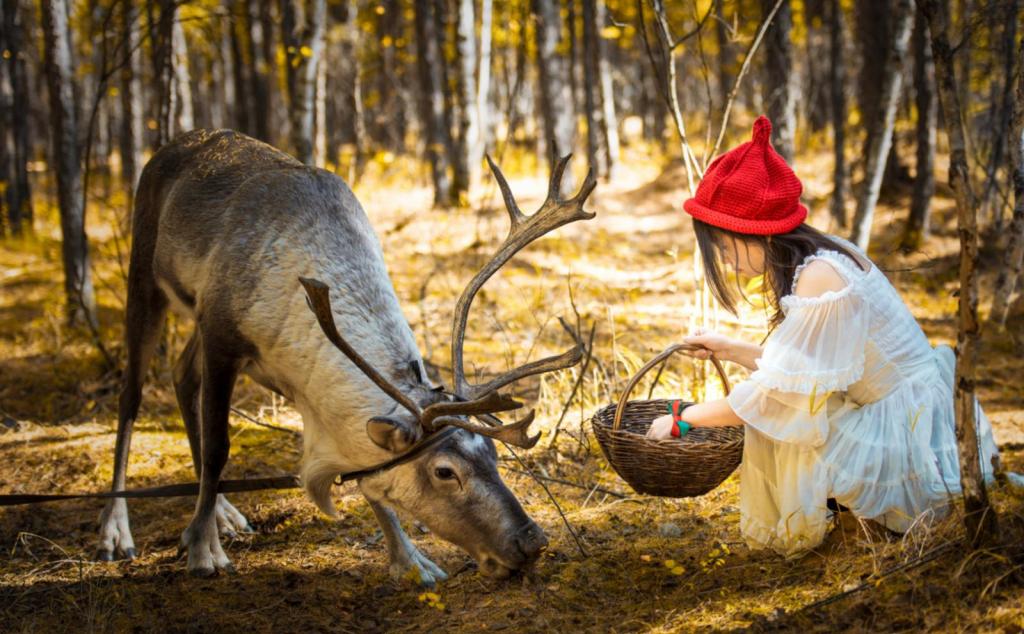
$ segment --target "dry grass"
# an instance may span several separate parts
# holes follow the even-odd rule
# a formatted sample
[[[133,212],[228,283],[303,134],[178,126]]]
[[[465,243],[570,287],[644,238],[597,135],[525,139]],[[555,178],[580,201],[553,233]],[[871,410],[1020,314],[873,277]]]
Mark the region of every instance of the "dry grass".
[[[504,478],[551,537],[551,548],[530,576],[496,584],[480,577],[463,552],[411,526],[412,538],[453,577],[430,594],[388,580],[385,548],[371,512],[351,486],[336,492],[342,520],[329,522],[299,492],[264,492],[234,497],[258,532],[226,544],[240,574],[205,580],[189,579],[176,553],[177,539],[191,514],[191,499],[147,500],[130,503],[139,560],[105,565],[91,561],[100,503],[84,501],[0,510],[0,631],[103,630],[456,630],[677,630],[756,628],[1021,631],[1024,626],[1023,502],[1004,489],[993,493],[1010,548],[968,556],[956,545],[923,565],[884,574],[960,537],[956,517],[894,539],[844,516],[822,548],[795,562],[745,548],[738,532],[737,477],[701,499],[669,500],[632,495],[605,465],[585,423],[589,414],[618,395],[625,381],[643,362],[687,332],[698,320],[691,266],[692,237],[679,209],[685,179],[676,165],[662,170],[635,150],[618,182],[599,186],[591,204],[599,219],[560,230],[523,253],[480,294],[465,349],[471,367],[485,373],[559,350],[567,344],[556,317],[572,317],[569,286],[585,328],[596,323],[594,360],[563,420],[557,447],[549,447],[553,428],[578,377],[576,369],[523,384],[520,396],[537,400],[544,440],[526,459],[539,474],[577,484],[548,483],[590,554],[583,557],[542,489],[507,455],[501,461]],[[116,414],[116,376],[105,373],[87,335],[61,328],[59,244],[53,209],[44,209],[38,238],[0,244],[0,485],[4,491],[101,490],[108,485]],[[430,211],[428,190],[414,187],[397,167],[366,177],[356,190],[381,237],[396,288],[426,356],[445,374],[451,307],[464,283],[505,232],[507,224],[496,190],[486,179],[472,210]],[[919,255],[891,253],[906,200],[890,199],[880,211],[874,257],[890,273],[935,343],[955,339],[956,240],[948,196],[937,200],[939,232]],[[192,467],[170,384],[170,366],[189,326],[173,322],[145,390],[143,415],[134,434],[130,481],[137,486],[191,480]],[[1024,472],[1024,419],[1022,315],[1003,336],[985,335],[981,395],[1000,441],[1017,449],[1003,451],[1007,467]],[[120,355],[124,247],[104,199],[90,209],[104,338]],[[228,478],[294,471],[299,453],[297,439],[235,418]],[[294,411],[247,382],[237,392],[236,406],[281,426],[301,428]],[[823,220],[829,159],[821,155],[800,164],[818,220]],[[694,369],[680,360],[666,370],[656,394],[685,394],[693,388]],[[722,331],[759,339],[764,321],[756,309],[739,319],[710,315]],[[525,210],[538,204],[545,178],[517,178],[514,167],[506,170]],[[802,612],[799,608],[868,582],[866,588],[821,608]]]

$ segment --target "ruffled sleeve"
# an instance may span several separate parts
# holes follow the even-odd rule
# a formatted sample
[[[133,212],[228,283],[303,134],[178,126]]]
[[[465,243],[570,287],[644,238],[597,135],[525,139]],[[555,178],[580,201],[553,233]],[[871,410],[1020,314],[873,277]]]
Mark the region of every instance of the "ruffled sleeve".
[[[821,446],[827,438],[829,402],[862,378],[869,326],[867,304],[853,286],[849,285],[838,291],[829,291],[817,297],[808,298],[791,295],[781,299],[785,318],[766,341],[762,355],[749,379],[737,385],[728,398],[728,402],[737,415],[757,431],[776,441],[812,447]]]

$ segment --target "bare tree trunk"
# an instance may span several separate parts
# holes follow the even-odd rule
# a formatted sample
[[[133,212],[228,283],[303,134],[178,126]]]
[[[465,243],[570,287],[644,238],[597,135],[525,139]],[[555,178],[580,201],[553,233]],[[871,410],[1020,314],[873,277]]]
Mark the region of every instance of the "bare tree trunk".
[[[919,9],[916,14],[913,36],[914,58],[913,76],[917,114],[916,129],[916,173],[910,211],[902,242],[903,249],[910,251],[919,249],[929,232],[930,203],[935,190],[935,157],[938,102],[935,97],[934,80],[934,64],[928,34],[928,24]]]
[[[1010,154],[1014,195],[1014,207],[1012,219],[1008,229],[1009,239],[1007,246],[1005,263],[999,272],[995,286],[994,298],[989,322],[1001,330],[1005,325],[1008,311],[1019,298],[1019,280],[1024,260],[1024,41],[1022,41],[1018,57],[1016,81],[1016,97],[1013,104],[1013,114],[1008,137]]]
[[[793,53],[791,40],[792,22],[792,10],[790,0],[785,0],[779,8],[765,36],[767,81],[764,85],[764,97],[768,115],[773,124],[773,144],[778,153],[789,162],[793,161],[796,123],[796,75],[793,63]],[[767,17],[775,6],[775,0],[761,0],[762,16]]]
[[[140,25],[133,0],[121,0],[121,29],[124,52],[124,61],[121,71],[121,102],[122,110],[120,144],[123,186],[127,195],[128,204],[125,219],[130,219],[135,187],[143,166],[143,141],[144,131],[141,77],[141,55],[140,38],[137,29]]]
[[[445,139],[450,135],[444,124],[444,91],[440,51],[438,50],[435,18],[431,2],[415,2],[415,21],[418,56],[417,57],[420,81],[421,117],[426,147],[426,155],[431,168],[434,187],[434,206],[446,207],[450,205],[452,198],[452,186],[449,174],[449,165]]]
[[[869,243],[873,218],[880,191],[886,163],[891,147],[898,103],[901,92],[903,70],[907,56],[909,40],[914,13],[912,0],[896,0],[894,12],[891,17],[892,35],[889,51],[882,74],[882,84],[879,109],[875,113],[875,119],[866,122],[870,127],[870,135],[873,139],[866,161],[864,184],[858,202],[851,239],[866,250]]]
[[[554,0],[533,0],[533,10],[536,21],[536,42],[541,110],[547,155],[552,169],[559,156],[572,152],[575,144],[576,127],[574,117],[574,105],[571,101],[568,63],[561,52],[563,33],[562,21],[557,4]],[[568,171],[561,185],[563,195],[575,191],[575,182]]]
[[[249,75],[249,90],[252,100],[252,120],[250,124],[253,135],[260,140],[271,142],[271,126],[270,121],[272,114],[269,97],[272,84],[272,61],[266,54],[266,40],[271,37],[271,33],[265,31],[261,14],[269,9],[269,3],[262,2],[258,3],[242,3],[242,15],[246,33],[245,45],[250,62]]]
[[[477,95],[479,135],[479,142],[476,148],[477,154],[470,158],[474,163],[479,164],[488,145],[493,136],[491,129],[490,92],[491,84],[492,37],[493,5],[492,0],[482,0],[479,75],[477,89]]]
[[[243,49],[245,39],[239,35],[244,31],[242,13],[246,6],[237,0],[225,0],[225,5],[229,12],[229,18],[222,48],[225,52],[225,75],[231,79],[226,87],[226,100],[233,108],[233,128],[254,136],[253,123],[255,116],[252,112],[252,101],[249,96],[251,85],[247,78],[246,70],[248,66]]]
[[[169,141],[173,135],[178,95],[175,89],[173,44],[177,7],[176,0],[158,0],[160,9],[157,27],[157,38],[153,44],[154,74],[157,80],[157,113],[157,133],[154,152]]]
[[[948,0],[918,0],[918,4],[928,21],[939,97],[950,145],[949,181],[956,200],[960,246],[959,324],[955,386],[956,433],[965,509],[964,519],[969,542],[974,548],[995,543],[998,538],[997,517],[989,502],[980,464],[975,389],[975,372],[979,330],[977,303],[978,287],[976,273],[978,250],[977,211],[971,187],[966,155],[966,143],[951,47],[948,39],[949,17]]]
[[[838,227],[845,229],[847,225],[845,205],[847,196],[848,176],[845,156],[847,109],[846,76],[843,9],[840,0],[829,0],[828,10],[829,16],[830,62],[830,95],[834,148],[834,168],[833,177],[834,187],[830,206],[831,214]]]
[[[992,106],[994,111],[995,130],[1005,130],[1010,124],[1013,112],[1015,46],[1019,16],[1019,2],[1015,0],[1005,0],[1005,6],[1002,16],[998,12],[990,8],[992,31],[992,37],[995,38],[995,29],[1001,16],[1003,21],[1003,35],[1001,45],[1003,56],[1003,77],[1002,90],[997,93],[993,82]],[[1008,138],[997,133],[992,135],[992,146],[989,163],[986,170],[986,178],[980,201],[980,216],[992,225],[998,233],[1003,227],[1004,206],[996,195],[998,175],[1001,167],[1005,162],[1005,155]]]
[[[719,107],[723,108],[729,97],[734,81],[735,51],[729,36],[726,16],[723,11],[723,0],[715,0],[716,19],[714,20],[715,32],[718,50],[717,54],[718,78],[717,82]]]
[[[29,116],[32,110],[26,55],[23,45],[24,28],[23,21],[23,13],[25,9],[20,0],[3,0],[6,7],[4,18],[10,28],[8,42],[10,49],[11,78],[13,91],[13,122],[15,147],[13,192],[14,198],[10,199],[10,213],[18,215],[11,217],[11,226],[16,234],[23,230],[31,234],[33,230],[34,208],[32,201],[31,186],[28,174],[28,163],[31,157]]]
[[[455,164],[455,187],[460,192],[468,192],[470,186],[478,180],[480,163],[481,158],[478,95],[475,73],[477,58],[475,30],[475,18],[473,0],[457,0],[456,46],[457,64],[458,68],[456,74],[458,113],[457,130],[458,149]]]
[[[290,104],[292,144],[299,160],[308,165],[314,164],[315,103],[317,71],[323,51],[326,14],[326,0],[283,0],[282,15],[283,40],[285,44]]]
[[[96,308],[89,263],[88,246],[84,223],[84,213],[75,110],[72,49],[70,39],[68,6],[64,0],[41,0],[45,46],[46,72],[49,85],[53,168],[56,174],[58,199],[60,210],[68,324],[86,322],[96,326]]]
[[[327,91],[328,87],[327,64],[322,61],[317,66],[314,105],[315,118],[314,133],[314,163],[317,167],[322,168],[326,167],[328,156],[327,127]]]
[[[13,84],[11,74],[11,66],[6,59],[0,58],[0,191],[7,193],[0,201],[0,212],[7,211],[0,215],[0,236],[5,235],[9,229],[13,234],[14,228],[5,227],[5,223],[16,216],[9,191],[14,189],[12,185],[14,181],[14,159],[15,155],[13,121]],[[5,16],[6,6],[0,3],[0,51],[6,53],[10,50],[8,42],[9,37]]]
[[[620,145],[615,104],[615,98],[608,42],[605,38],[600,36],[600,32],[607,20],[607,11],[605,0],[587,0],[595,3],[595,20],[598,37],[596,38],[597,58],[597,72],[600,85],[601,102],[603,110],[601,122],[601,132],[603,136],[603,146],[605,153],[606,177],[610,179],[614,177],[620,156]]]
[[[599,178],[607,178],[609,170],[604,138],[601,131],[604,126],[604,111],[601,105],[601,97],[598,62],[599,54],[597,42],[599,38],[596,15],[597,11],[597,0],[582,0],[583,36],[583,78],[582,85],[587,125],[587,147],[588,161]]]

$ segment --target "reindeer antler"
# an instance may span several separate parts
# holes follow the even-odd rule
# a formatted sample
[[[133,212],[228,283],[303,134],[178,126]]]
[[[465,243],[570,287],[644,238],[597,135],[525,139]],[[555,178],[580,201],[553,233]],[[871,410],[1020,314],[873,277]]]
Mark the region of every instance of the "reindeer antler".
[[[463,358],[464,341],[470,307],[479,290],[513,255],[540,237],[568,223],[593,218],[595,214],[584,210],[583,205],[597,184],[591,168],[578,194],[567,200],[562,200],[559,195],[562,177],[572,154],[560,159],[555,166],[550,179],[548,196],[537,212],[530,216],[523,215],[503,174],[488,154],[487,160],[501,190],[511,223],[508,235],[491,259],[471,280],[457,302],[452,332],[451,354],[454,390],[466,398],[473,398],[502,387],[527,376],[571,367],[581,360],[583,346],[579,336],[567,327],[576,342],[575,347],[561,354],[536,361],[502,374],[483,385],[473,385],[466,381]]]
[[[367,362],[338,332],[331,307],[328,287],[319,280],[299,277],[308,297],[308,303],[327,338],[379,387],[418,419],[426,431],[433,431],[447,424],[527,449],[535,445],[540,435],[529,436],[527,431],[535,416],[533,409],[517,422],[503,425],[491,414],[520,408],[523,404],[498,393],[498,389],[527,376],[567,368],[579,362],[582,357],[583,344],[578,334],[560,317],[560,323],[575,341],[575,346],[564,353],[529,363],[502,374],[482,385],[472,385],[465,380],[463,357],[463,345],[470,307],[478,291],[513,255],[540,237],[567,223],[594,218],[595,214],[584,210],[582,206],[596,185],[592,169],[588,174],[580,191],[571,199],[563,200],[559,198],[561,180],[571,155],[567,155],[558,161],[552,172],[547,198],[536,213],[528,217],[520,211],[507,182],[497,165],[487,155],[487,160],[501,190],[511,222],[509,234],[492,258],[473,278],[462,293],[456,305],[452,334],[452,364],[455,396],[463,400],[435,403],[421,410],[419,406]],[[462,416],[475,416],[489,424],[479,425],[468,421]]]

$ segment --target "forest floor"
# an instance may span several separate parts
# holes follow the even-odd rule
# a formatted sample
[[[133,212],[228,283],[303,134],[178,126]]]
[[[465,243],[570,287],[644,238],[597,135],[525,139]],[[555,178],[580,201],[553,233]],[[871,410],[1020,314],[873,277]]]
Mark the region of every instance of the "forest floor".
[[[960,543],[962,526],[955,517],[901,538],[873,533],[844,513],[824,545],[797,561],[747,549],[739,533],[737,475],[701,499],[664,499],[635,494],[607,466],[590,429],[589,415],[614,399],[639,366],[702,322],[693,281],[691,230],[680,209],[686,180],[678,165],[655,165],[638,154],[627,159],[617,180],[599,186],[588,205],[597,219],[564,227],[523,252],[487,286],[476,303],[465,354],[470,366],[495,371],[566,347],[556,317],[574,319],[569,290],[586,332],[596,323],[593,361],[550,446],[579,369],[525,382],[518,395],[537,402],[542,441],[523,458],[545,481],[580,538],[579,546],[542,488],[502,449],[501,475],[550,537],[551,546],[531,573],[501,583],[482,578],[464,552],[409,524],[416,545],[452,575],[430,593],[388,578],[386,548],[369,508],[352,484],[335,490],[340,521],[326,519],[298,490],[234,495],[256,532],[224,541],[239,574],[200,580],[187,576],[176,545],[194,507],[189,498],[130,501],[132,529],[141,556],[130,562],[93,562],[100,502],[78,501],[0,509],[0,631],[421,631],[547,630],[686,631],[699,629],[906,630],[977,630],[1019,632],[1024,628],[1024,498],[1001,487],[991,491],[1008,548],[967,555]],[[109,486],[117,408],[117,374],[106,371],[88,333],[63,329],[59,230],[54,211],[41,206],[35,239],[0,243],[0,492],[97,491]],[[469,210],[431,211],[427,188],[405,186],[398,166],[369,175],[355,188],[381,239],[399,297],[427,360],[445,368],[452,306],[463,285],[504,235],[508,222],[492,179],[487,174]],[[898,287],[934,343],[954,343],[958,260],[953,203],[942,186],[935,203],[935,232],[921,252],[905,256],[896,248],[908,198],[907,191],[882,200],[871,254]],[[150,372],[133,441],[129,484],[143,486],[193,480],[189,451],[171,387],[170,368],[191,326],[172,318],[160,357]],[[1024,315],[1016,314],[1005,333],[983,333],[979,392],[1009,470],[1024,471]],[[114,217],[124,215],[115,192],[90,205],[90,227],[103,342],[120,357],[127,248]],[[291,473],[298,467],[300,436],[257,426],[233,414],[232,451],[226,478]],[[302,426],[294,409],[244,380],[234,405],[254,418],[299,432]],[[798,163],[815,225],[828,230],[829,158],[812,155]],[[731,334],[761,340],[764,312],[749,308],[740,319],[706,310],[703,323]],[[700,395],[699,372],[681,358],[666,369],[655,395]],[[524,211],[534,210],[546,188],[546,178],[517,176],[529,170],[506,167]],[[982,309],[987,310],[998,253],[983,248]]]

